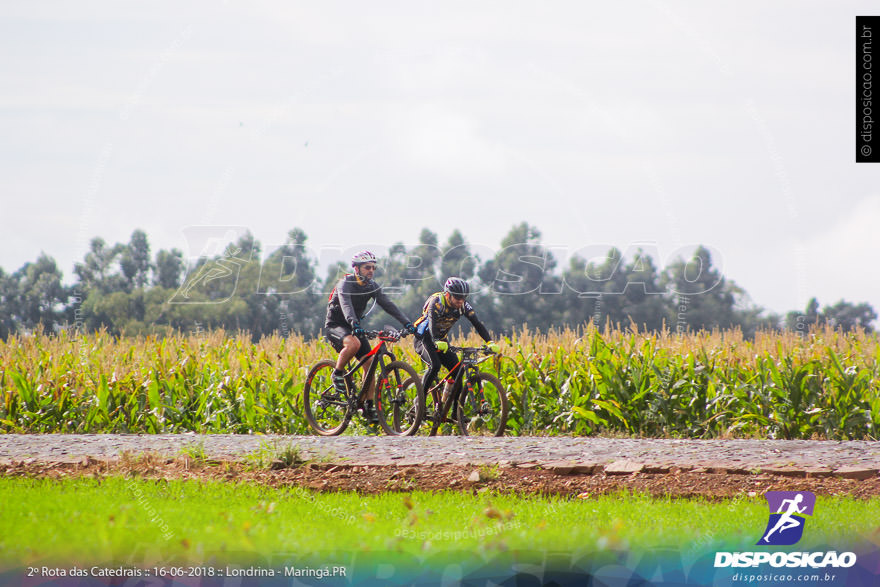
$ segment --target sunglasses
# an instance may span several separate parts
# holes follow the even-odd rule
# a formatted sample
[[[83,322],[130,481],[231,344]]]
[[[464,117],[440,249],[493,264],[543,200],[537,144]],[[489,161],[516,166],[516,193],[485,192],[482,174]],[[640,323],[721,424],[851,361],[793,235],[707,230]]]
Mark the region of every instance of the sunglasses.
[[[449,294],[451,295],[453,299],[462,301],[466,300],[467,296],[466,295],[454,294]]]
[[[376,265],[369,264],[365,264],[360,266],[362,270],[374,270],[376,269]]]

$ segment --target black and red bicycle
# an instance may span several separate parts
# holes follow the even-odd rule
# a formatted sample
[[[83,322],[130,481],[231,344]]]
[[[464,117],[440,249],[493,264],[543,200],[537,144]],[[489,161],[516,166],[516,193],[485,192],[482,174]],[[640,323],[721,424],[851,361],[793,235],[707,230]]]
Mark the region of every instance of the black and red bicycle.
[[[377,372],[379,377],[375,380],[375,402],[380,425],[386,434],[408,436],[416,433],[424,411],[424,404],[420,378],[412,366],[396,358],[387,345],[398,341],[406,334],[387,327],[379,331],[366,331],[365,336],[369,339],[379,338],[379,342],[345,374],[346,392],[342,393],[335,388],[331,378],[337,361],[328,359],[320,361],[309,370],[303,391],[304,411],[308,423],[317,434],[324,436],[338,435],[345,431],[355,414],[363,411],[365,398]],[[370,358],[375,359],[365,373],[363,367]]]
[[[506,391],[502,383],[495,375],[479,370],[478,365],[495,354],[486,345],[479,347],[464,347],[448,346],[449,350],[462,354],[456,369],[451,392],[443,399],[444,378],[440,378],[438,383],[425,392],[421,410],[405,413],[402,422],[417,429],[419,424],[423,418],[429,425],[420,431],[416,430],[408,433],[433,435],[457,432],[462,435],[487,436],[504,436],[509,410],[509,404]]]

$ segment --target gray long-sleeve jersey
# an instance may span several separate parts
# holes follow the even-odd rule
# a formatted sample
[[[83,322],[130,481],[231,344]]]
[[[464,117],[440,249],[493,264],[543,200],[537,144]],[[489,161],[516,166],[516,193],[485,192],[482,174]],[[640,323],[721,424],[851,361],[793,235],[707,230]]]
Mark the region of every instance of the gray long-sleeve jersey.
[[[363,318],[368,302],[375,297],[377,303],[390,315],[399,321],[403,326],[411,322],[392,301],[386,295],[379,284],[372,280],[367,281],[353,274],[346,274],[337,284],[330,296],[325,323],[325,327],[346,325],[352,327]]]

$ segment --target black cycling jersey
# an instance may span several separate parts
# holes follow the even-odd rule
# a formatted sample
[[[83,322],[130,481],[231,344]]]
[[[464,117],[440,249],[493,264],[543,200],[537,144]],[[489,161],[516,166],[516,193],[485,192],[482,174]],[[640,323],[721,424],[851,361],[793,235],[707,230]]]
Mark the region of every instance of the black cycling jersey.
[[[466,301],[460,309],[456,309],[448,305],[442,292],[438,292],[429,297],[424,306],[422,315],[415,323],[417,335],[423,336],[429,332],[434,340],[444,340],[448,333],[457,321],[463,316],[467,317],[477,332],[485,341],[489,342],[491,337],[487,329],[477,317],[474,308]]]
[[[410,322],[394,303],[383,292],[380,285],[373,280],[363,279],[354,274],[346,274],[337,284],[330,296],[325,322],[325,328],[336,326],[345,326],[352,327],[362,319],[369,301],[374,298],[379,305],[389,314],[398,320],[403,326]]]

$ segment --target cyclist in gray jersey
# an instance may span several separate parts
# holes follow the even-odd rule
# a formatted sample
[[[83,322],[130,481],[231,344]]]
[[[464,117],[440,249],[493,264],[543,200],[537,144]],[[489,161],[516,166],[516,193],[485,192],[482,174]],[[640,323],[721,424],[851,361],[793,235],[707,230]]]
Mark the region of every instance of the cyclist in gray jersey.
[[[325,336],[339,354],[332,378],[335,386],[340,393],[345,393],[345,385],[344,372],[347,364],[354,357],[361,359],[369,353],[370,345],[360,324],[370,300],[375,299],[377,304],[400,322],[409,333],[415,333],[412,323],[386,295],[379,284],[373,280],[377,260],[374,254],[369,251],[363,251],[354,255],[351,261],[353,272],[342,277],[330,295],[324,328]],[[364,414],[370,422],[375,423],[379,420],[374,403],[374,390],[371,381],[364,407]],[[364,372],[368,371],[372,358],[364,364]]]

